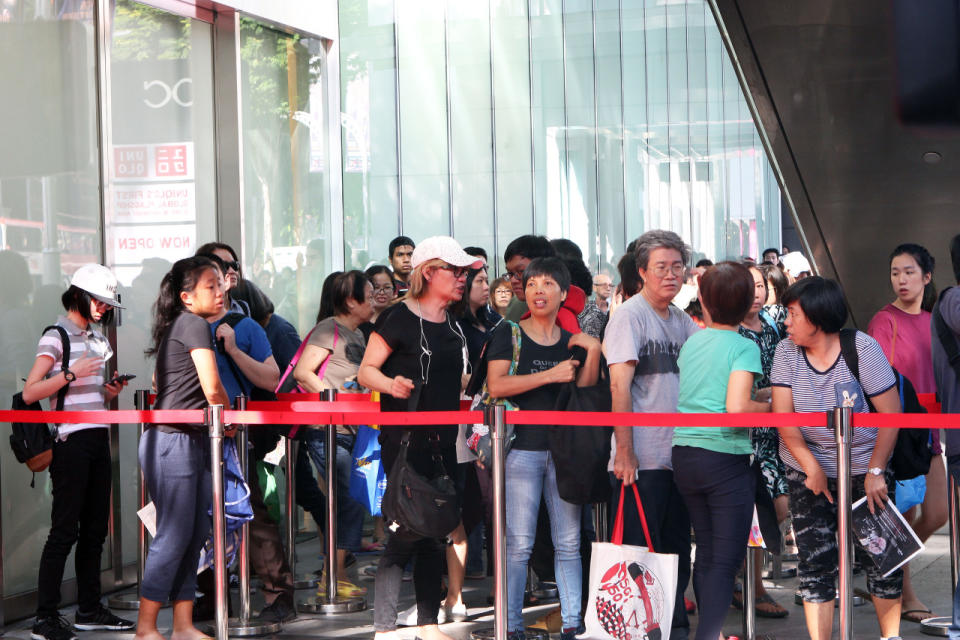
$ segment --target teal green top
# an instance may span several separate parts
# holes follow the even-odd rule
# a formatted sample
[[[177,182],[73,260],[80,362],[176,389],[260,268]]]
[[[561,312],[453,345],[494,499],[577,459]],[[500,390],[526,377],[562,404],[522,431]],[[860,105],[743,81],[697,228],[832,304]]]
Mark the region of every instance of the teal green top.
[[[762,374],[761,355],[757,344],[733,331],[709,328],[693,335],[684,344],[678,356],[679,376],[679,390],[678,413],[726,413],[726,396],[730,373],[734,371],[750,371],[757,380]],[[734,427],[675,427],[673,441],[673,446],[691,446],[729,454],[753,454],[749,428]]]

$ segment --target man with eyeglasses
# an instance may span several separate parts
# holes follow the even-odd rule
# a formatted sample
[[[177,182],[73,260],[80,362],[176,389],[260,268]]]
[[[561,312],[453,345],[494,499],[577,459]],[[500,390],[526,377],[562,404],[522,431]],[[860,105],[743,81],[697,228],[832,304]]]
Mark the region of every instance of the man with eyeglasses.
[[[416,245],[413,240],[406,236],[398,236],[390,242],[388,249],[390,264],[393,274],[393,280],[398,297],[405,295],[409,288],[408,279],[413,269],[412,264],[412,256]]]
[[[583,310],[578,316],[578,321],[583,332],[600,339],[602,336],[607,323],[609,310],[609,301],[612,295],[613,287],[611,277],[605,272],[600,272],[593,277],[593,286],[594,298],[585,305]]]
[[[611,315],[605,331],[603,349],[609,366],[613,412],[670,413],[677,411],[679,385],[678,355],[683,344],[698,328],[686,313],[670,303],[681,288],[690,250],[678,235],[670,231],[654,230],[643,234],[635,242],[635,256],[638,274],[643,283],[640,293],[629,298]],[[616,514],[621,487],[636,483],[639,492],[652,540],[646,541],[636,508],[632,491],[627,491],[624,509],[624,544],[651,546],[660,552],[679,554],[679,570],[670,640],[687,640],[689,624],[683,595],[690,577],[690,521],[682,498],[674,482],[671,458],[673,427],[616,427],[609,467],[613,491],[611,499],[611,516]]]
[[[523,273],[526,267],[535,257],[555,257],[555,249],[546,237],[533,235],[523,235],[510,242],[506,248],[504,255],[506,272],[502,275],[508,279],[515,295],[507,307],[505,318],[518,323],[524,314],[528,312],[523,284]]]

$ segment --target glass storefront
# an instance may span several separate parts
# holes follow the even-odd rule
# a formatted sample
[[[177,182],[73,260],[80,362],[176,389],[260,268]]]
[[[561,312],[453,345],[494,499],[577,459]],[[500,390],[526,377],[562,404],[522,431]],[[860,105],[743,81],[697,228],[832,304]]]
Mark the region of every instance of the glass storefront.
[[[703,0],[486,0],[471,3],[386,0],[358,0],[340,3],[341,95],[343,122],[345,261],[354,268],[385,261],[388,241],[400,230],[415,239],[451,231],[463,244],[478,244],[499,258],[510,239],[531,231],[578,242],[593,268],[612,268],[628,242],[647,229],[662,227],[677,231],[701,254],[712,259],[757,255],[767,246],[779,246],[781,197],[709,8]]]

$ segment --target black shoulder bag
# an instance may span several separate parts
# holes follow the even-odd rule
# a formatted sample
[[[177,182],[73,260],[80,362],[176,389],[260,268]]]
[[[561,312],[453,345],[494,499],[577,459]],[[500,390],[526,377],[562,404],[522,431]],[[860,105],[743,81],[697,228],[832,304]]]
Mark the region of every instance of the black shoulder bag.
[[[899,429],[895,446],[889,464],[896,480],[909,480],[928,473],[933,455],[930,446],[930,430],[926,428]],[[912,384],[908,379],[893,368],[896,379],[902,409],[904,413],[926,413],[919,400]],[[862,388],[859,372],[859,360],[855,342],[856,330],[843,328],[840,333],[841,353],[848,367]],[[864,397],[872,413],[876,410],[864,390]]]
[[[54,440],[50,427],[45,423],[29,423],[13,422],[10,445],[17,460],[25,464],[34,473],[29,486],[35,487],[35,473],[47,470],[52,460],[52,447]],[[70,358],[70,346],[69,337],[64,329],[58,325],[52,325],[44,328],[42,335],[52,329],[57,330],[61,340],[62,353],[61,362],[61,371],[68,371]],[[21,391],[12,396],[12,410],[17,411],[27,410],[42,411],[41,402],[25,403]],[[56,409],[62,409],[69,383],[58,390]]]

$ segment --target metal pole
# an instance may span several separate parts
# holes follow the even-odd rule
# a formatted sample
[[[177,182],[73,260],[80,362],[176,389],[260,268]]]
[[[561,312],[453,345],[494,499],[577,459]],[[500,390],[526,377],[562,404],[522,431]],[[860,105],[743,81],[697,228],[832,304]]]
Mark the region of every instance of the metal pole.
[[[960,540],[958,536],[960,532],[960,488],[949,470],[947,474],[948,484],[949,526],[949,538],[951,565],[951,593],[956,589],[958,578],[960,578]],[[927,635],[947,637],[953,620],[952,616],[938,616],[922,620],[921,625],[921,631]]]
[[[262,620],[252,621],[251,615],[249,548],[250,522],[246,521],[242,526],[238,552],[240,614],[238,620],[228,623],[228,632],[230,636],[242,637],[272,634],[279,632],[283,626],[279,623]],[[245,480],[250,484],[249,453],[249,426],[241,423],[237,428],[235,439],[241,471]],[[239,411],[246,411],[248,398],[240,394],[235,401],[235,408]]]
[[[318,583],[317,579],[310,576],[298,576],[296,572],[296,547],[297,519],[297,507],[295,499],[295,463],[297,456],[298,443],[292,438],[288,437],[285,440],[286,503],[286,524],[287,546],[287,557],[292,576],[295,589],[307,589],[315,587]]]
[[[593,504],[594,510],[594,521],[596,537],[597,542],[609,542],[608,519],[608,504],[603,502]]]
[[[366,608],[365,598],[338,598],[337,553],[337,506],[336,457],[337,445],[336,441],[337,425],[329,424],[325,428],[326,472],[325,483],[327,512],[326,516],[326,533],[325,594],[320,597],[299,602],[298,609],[319,614],[334,614],[360,611]],[[334,403],[337,399],[337,391],[333,389],[326,389],[321,392],[321,400]]]
[[[227,572],[225,551],[225,524],[223,458],[222,447],[224,434],[223,413],[223,405],[209,405],[207,413],[207,426],[209,426],[212,485],[213,540],[214,556],[215,608],[215,635],[218,640],[228,640]]]
[[[754,640],[756,636],[756,589],[755,575],[756,567],[755,548],[748,545],[745,560],[743,587],[742,595],[743,609],[743,640]]]
[[[507,626],[506,540],[505,535],[506,514],[505,509],[505,457],[503,444],[505,427],[505,406],[496,405],[487,409],[487,421],[490,428],[492,443],[493,518],[494,539],[494,591],[495,595],[494,628],[496,640],[506,640],[508,631]]]
[[[147,547],[146,542],[146,528],[138,516],[138,527],[137,584],[133,590],[119,593],[108,598],[108,606],[113,609],[130,610],[139,610],[139,587],[142,582],[143,572],[145,564]],[[146,389],[135,390],[134,401],[135,410],[142,411],[150,409],[149,395],[150,391]],[[143,509],[147,503],[146,488],[142,472],[138,467],[137,477],[138,501],[138,509]],[[138,441],[142,436],[146,425],[141,422],[138,428]]]
[[[853,547],[851,528],[852,512],[850,471],[851,467],[851,443],[852,437],[851,420],[852,410],[848,407],[838,407],[833,410],[832,415],[837,451],[837,493],[836,497],[837,513],[839,582],[838,587],[840,636],[841,640],[850,640],[852,636],[852,614],[853,600],[852,569]]]

